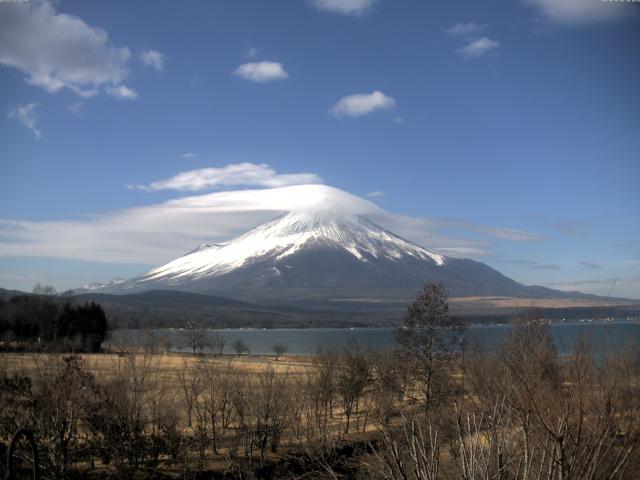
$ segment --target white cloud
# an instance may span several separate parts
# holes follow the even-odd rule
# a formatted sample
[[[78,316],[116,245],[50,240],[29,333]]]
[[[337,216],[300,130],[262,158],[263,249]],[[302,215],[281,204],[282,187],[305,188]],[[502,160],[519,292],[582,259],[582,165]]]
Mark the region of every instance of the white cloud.
[[[489,52],[500,48],[500,44],[496,41],[492,40],[485,36],[478,39],[472,40],[464,47],[457,51],[466,59],[476,58],[484,55]]]
[[[217,168],[212,167],[182,172],[168,179],[154,182],[147,186],[139,185],[134,188],[150,191],[166,190],[195,191],[219,187],[240,186],[279,187],[290,185],[321,183],[322,179],[315,174],[310,173],[292,174],[279,174],[267,164],[239,163]]]
[[[140,59],[144,65],[148,66],[155,69],[157,71],[162,71],[166,60],[166,56],[162,53],[158,51],[154,50],[144,50],[140,55]]]
[[[153,265],[168,261],[202,243],[226,241],[283,213],[300,209],[319,208],[334,208],[346,213],[365,216],[385,228],[420,245],[454,256],[482,256],[488,253],[489,242],[484,239],[444,236],[440,232],[448,224],[428,219],[404,216],[387,211],[365,199],[327,185],[297,185],[284,187],[250,190],[224,191],[180,198],[154,205],[117,210],[106,214],[92,214],[83,219],[39,222],[0,218],[0,257],[42,257],[71,259],[98,262]],[[484,230],[489,237],[501,230],[468,223],[474,232]],[[459,222],[460,228],[465,228],[465,222]]]
[[[181,155],[181,159],[191,159],[198,158],[199,156],[199,154],[190,152],[188,152]]]
[[[369,94],[355,94],[346,96],[342,98],[331,108],[330,113],[338,117],[347,116],[356,117],[369,114],[377,110],[388,110],[393,108],[397,105],[395,99],[379,91],[375,91]]]
[[[116,48],[109,43],[107,33],[101,29],[89,26],[82,20],[70,15],[57,13],[51,3],[33,1],[26,3],[3,3],[0,18],[0,64],[17,69],[25,74],[28,83],[42,87],[52,94],[66,87],[82,97],[94,96],[102,86],[118,86],[128,77],[127,63],[132,55],[127,47]]]
[[[124,85],[121,85],[116,87],[112,87],[107,90],[108,94],[113,97],[118,99],[129,100],[135,100],[138,96],[137,92],[134,91]]]
[[[524,2],[537,8],[545,17],[554,22],[565,24],[584,24],[617,19],[625,16],[634,14],[634,10],[625,2],[598,0],[523,0]]]
[[[485,24],[478,24],[474,22],[460,22],[446,30],[450,35],[459,36],[467,36],[479,34],[487,30],[489,26]]]
[[[283,67],[282,63],[266,61],[241,64],[233,73],[239,77],[254,82],[263,83],[277,80],[281,80],[289,78],[289,76]]]
[[[377,0],[310,0],[311,2],[317,9],[346,15],[361,15],[367,12]]]
[[[34,133],[36,139],[39,140],[42,136],[41,131],[37,127],[39,117],[36,110],[39,106],[35,103],[30,103],[24,106],[20,105],[14,109],[9,113],[8,118],[15,118],[23,125]]]

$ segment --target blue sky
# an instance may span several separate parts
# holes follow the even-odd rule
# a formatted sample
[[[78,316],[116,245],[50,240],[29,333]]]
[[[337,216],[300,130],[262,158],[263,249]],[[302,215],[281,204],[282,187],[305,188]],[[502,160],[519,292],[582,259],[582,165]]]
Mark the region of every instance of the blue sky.
[[[616,278],[615,295],[640,298],[640,95],[637,87],[640,74],[640,6],[591,0],[449,1],[342,0],[93,2],[63,0],[58,2],[0,3],[0,287],[30,289],[38,280],[64,289],[136,273],[186,252],[198,243],[224,240],[252,227],[274,214],[262,205],[219,208],[223,193],[235,192],[247,199],[258,198],[246,189],[267,189],[299,183],[321,182],[370,200],[394,215],[387,226],[411,240],[450,255],[475,258],[524,283],[607,294]],[[193,209],[204,200],[216,212],[199,217]],[[176,218],[175,207],[187,213]]]

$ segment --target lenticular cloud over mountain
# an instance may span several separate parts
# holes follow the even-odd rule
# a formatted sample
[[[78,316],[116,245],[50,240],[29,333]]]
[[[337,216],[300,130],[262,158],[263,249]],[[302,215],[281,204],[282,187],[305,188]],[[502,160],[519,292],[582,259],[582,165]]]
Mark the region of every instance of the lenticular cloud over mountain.
[[[220,192],[198,196],[183,198],[170,201],[168,205],[187,207],[209,208],[213,211],[224,211],[228,209],[236,211],[249,210],[253,211],[258,210],[305,213],[321,211],[328,215],[333,214],[365,215],[376,214],[381,214],[385,211],[372,202],[340,189],[326,185],[310,184],[267,189]]]
[[[338,189],[322,185],[297,185],[288,187],[227,191],[184,197],[148,206],[123,209],[103,214],[93,214],[77,219],[39,222],[0,218],[0,255],[8,256],[61,258],[97,262],[137,264],[159,264],[199,244],[225,241],[290,211],[300,211],[316,208],[333,208],[358,214],[385,212],[373,203]]]
[[[485,240],[446,236],[439,233],[440,229],[451,228],[475,232],[490,237],[516,241],[537,240],[538,236],[516,230],[490,227],[459,221],[447,221],[405,216],[390,212],[370,201],[340,189],[325,185],[310,184],[272,188],[226,191],[183,197],[152,205],[119,210],[104,214],[87,215],[78,219],[40,222],[6,219],[0,219],[0,255],[7,256],[60,258],[96,262],[148,265],[163,264],[203,243],[219,244],[244,234],[250,230],[289,213],[308,214],[322,213],[325,218],[346,217],[361,217],[418,245],[454,256],[476,256],[483,251]]]
[[[204,244],[173,260],[130,280],[84,286],[85,291],[122,294],[158,290],[173,290],[224,296],[247,301],[309,303],[381,301],[390,302],[405,302],[426,281],[441,281],[455,296],[534,296],[553,297],[561,294],[552,290],[524,286],[504,276],[487,265],[471,260],[451,258],[407,240],[371,221],[376,217],[383,219],[391,215],[373,203],[344,191],[323,185],[306,185],[244,192],[245,207],[252,212],[258,204],[267,212],[283,212],[278,216],[228,241]],[[238,192],[225,192],[173,201],[172,205],[212,213],[231,208],[236,212],[242,211],[243,204]]]

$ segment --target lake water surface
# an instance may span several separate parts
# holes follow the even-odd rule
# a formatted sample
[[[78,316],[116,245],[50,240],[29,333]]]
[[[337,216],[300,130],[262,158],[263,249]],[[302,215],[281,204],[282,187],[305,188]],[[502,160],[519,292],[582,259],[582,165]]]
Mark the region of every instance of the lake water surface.
[[[301,355],[316,354],[321,348],[334,347],[341,350],[351,338],[362,345],[377,349],[395,346],[394,328],[358,328],[350,329],[328,328],[310,329],[239,329],[207,330],[206,334],[213,339],[215,334],[222,335],[226,342],[226,353],[232,353],[231,343],[238,339],[242,339],[249,345],[252,354],[272,354],[272,347],[277,344],[287,346],[288,353]],[[584,337],[595,350],[608,351],[622,349],[627,343],[634,342],[640,345],[640,323],[626,320],[611,322],[577,322],[557,323],[550,325],[550,331],[553,341],[560,353],[569,353],[580,338]],[[468,326],[465,335],[468,342],[477,344],[486,349],[496,348],[505,339],[510,327],[506,325]],[[183,333],[177,329],[157,329],[152,332],[158,338],[169,337],[173,351],[189,351],[185,345]],[[110,343],[141,343],[141,330],[116,330],[112,333]]]

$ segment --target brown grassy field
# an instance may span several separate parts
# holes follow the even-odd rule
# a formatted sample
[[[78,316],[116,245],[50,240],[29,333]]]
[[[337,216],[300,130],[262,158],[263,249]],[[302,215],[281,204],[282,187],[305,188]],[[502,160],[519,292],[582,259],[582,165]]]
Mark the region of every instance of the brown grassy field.
[[[247,373],[260,373],[270,368],[279,373],[303,372],[307,369],[314,368],[313,357],[309,356],[281,355],[277,361],[275,355],[256,355],[242,356],[226,355],[215,360],[219,364],[229,365],[240,374]],[[31,376],[43,366],[49,363],[54,359],[69,355],[57,353],[0,353],[0,364],[7,373],[25,373]],[[163,353],[155,353],[150,369],[155,373],[166,379],[177,378],[179,372],[187,368],[195,366],[202,357],[188,353]],[[100,378],[107,378],[115,372],[122,368],[123,354],[108,352],[100,353],[81,354],[87,370]]]
[[[326,352],[321,356],[205,355],[160,352],[157,348],[122,350],[98,354],[0,353],[0,453],[13,433],[25,424],[35,432],[45,457],[43,463],[56,478],[69,478],[69,471],[87,478],[198,478],[309,478],[403,480],[432,477],[429,472],[440,471],[438,478],[499,478],[559,480],[577,478],[631,480],[640,465],[640,353],[633,348],[601,357],[580,344],[570,355],[560,357],[551,344],[546,321],[533,320],[516,327],[504,346],[492,352],[434,355],[423,347],[432,337],[420,337],[422,330],[410,333],[402,351],[372,351],[350,344],[341,352]],[[420,473],[406,477],[396,469],[402,463]],[[467,476],[469,458],[476,458],[473,475]]]
[[[635,304],[633,300],[626,301],[618,299],[611,299],[607,300],[600,298],[591,299],[589,298],[576,299],[564,298],[552,299],[530,298],[502,297],[483,297],[474,296],[470,297],[452,297],[450,301],[452,308],[462,310],[478,308],[512,308],[524,310],[532,308],[562,308],[585,307],[605,307],[631,304]]]

